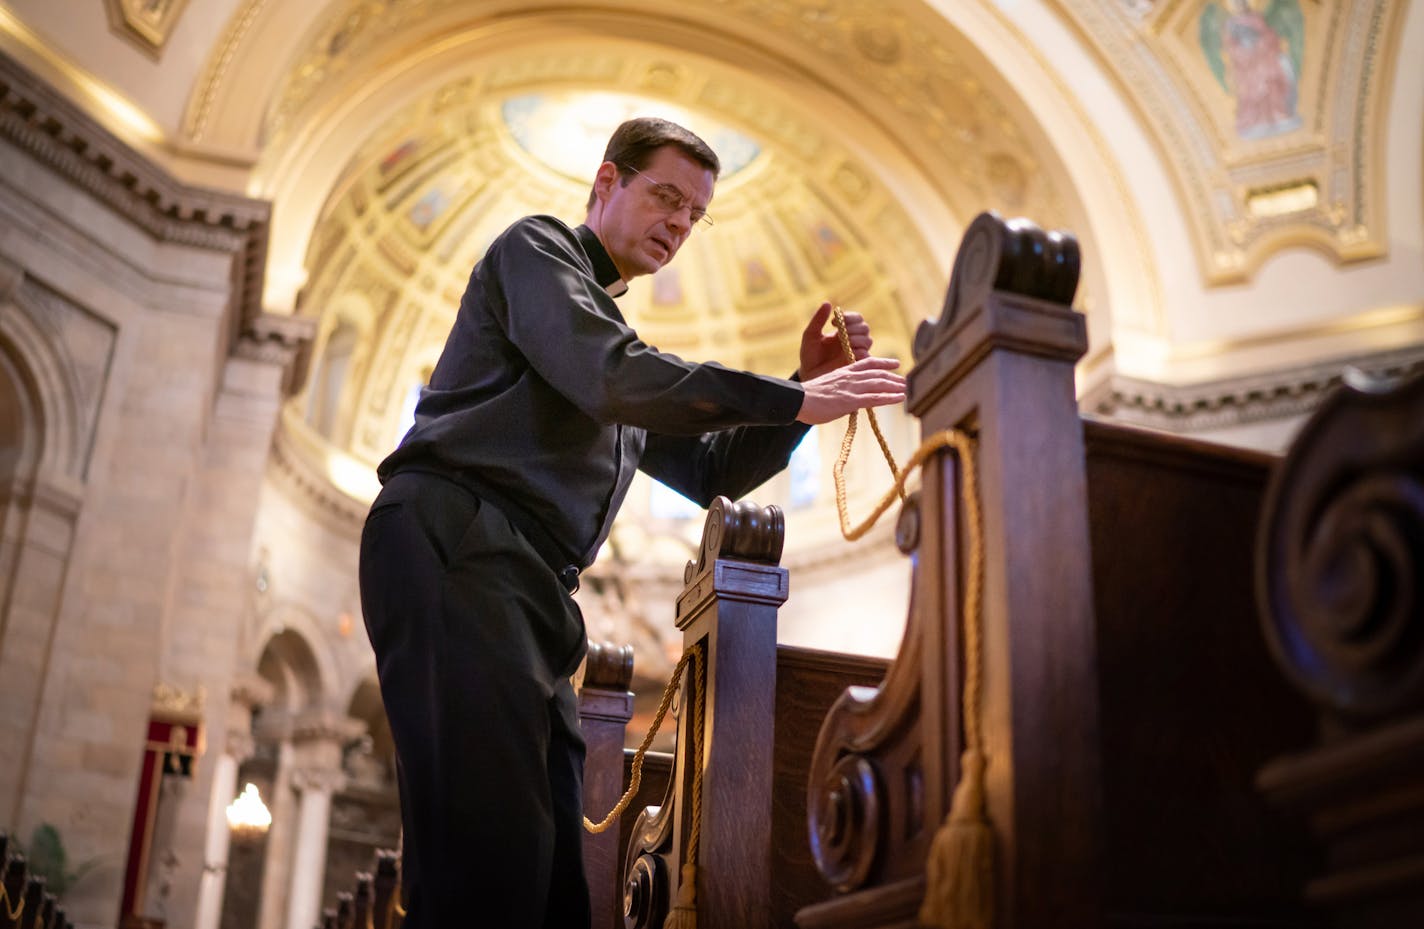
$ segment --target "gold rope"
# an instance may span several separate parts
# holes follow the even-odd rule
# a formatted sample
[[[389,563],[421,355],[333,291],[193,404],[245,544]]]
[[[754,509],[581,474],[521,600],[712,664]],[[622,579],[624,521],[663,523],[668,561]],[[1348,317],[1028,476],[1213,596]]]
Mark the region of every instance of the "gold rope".
[[[0,882],[0,903],[3,903],[8,916],[8,921],[17,925],[23,915],[26,901],[23,893],[21,893],[18,899],[18,905],[13,911],[10,907],[10,902],[11,898],[3,882]]]
[[[703,753],[705,749],[704,718],[705,714],[706,674],[705,664],[700,648],[693,646],[688,650],[694,654],[696,676],[693,718],[690,727],[692,742],[690,755],[693,766],[691,821],[685,861],[681,869],[676,902],[664,922],[663,929],[696,929],[697,920],[696,901],[697,865],[702,804]]]
[[[651,727],[636,752],[632,764],[630,785],[610,813],[599,822],[594,824],[586,815],[583,820],[585,830],[596,835],[607,830],[626,809],[633,799],[641,783],[644,758],[670,706],[673,697],[677,691],[682,674],[688,662],[694,655],[696,646],[691,646],[683,653],[665,689]]]
[[[970,529],[969,566],[963,612],[965,679],[961,703],[966,745],[961,757],[961,776],[953,794],[950,811],[934,836],[926,867],[926,892],[918,917],[923,924],[940,929],[989,929],[993,920],[993,838],[984,789],[985,757],[982,744],[982,669],[983,635],[982,597],[984,568],[983,529],[972,440],[960,430],[945,430],[925,438],[903,470],[899,469],[878,427],[872,409],[865,410],[896,483],[859,527],[850,527],[843,474],[856,430],[856,414],[852,412],[834,471],[837,507],[843,535],[850,542],[862,537],[898,497],[905,500],[904,485],[910,474],[933,453],[952,446],[959,459],[963,478],[961,491]],[[841,308],[834,307],[834,321],[847,360],[855,361]]]
[[[905,502],[904,484],[908,475],[923,458],[913,459],[902,473],[897,466],[890,448],[881,431],[874,411],[867,407],[865,412],[885,458],[896,480],[895,486],[889,491],[869,517],[857,527],[851,528],[847,507],[844,472],[857,430],[857,413],[852,410],[833,473],[837,506],[842,535],[849,541],[855,541],[865,534],[894,501],[897,496]],[[850,343],[843,310],[838,306],[833,306],[833,319],[842,348],[849,363],[856,360]]]

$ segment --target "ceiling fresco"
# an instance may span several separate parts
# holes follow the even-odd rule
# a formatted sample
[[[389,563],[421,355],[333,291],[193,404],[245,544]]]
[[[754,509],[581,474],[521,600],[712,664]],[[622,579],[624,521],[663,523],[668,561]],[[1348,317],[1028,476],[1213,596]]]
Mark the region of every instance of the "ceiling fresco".
[[[1378,257],[1387,251],[1382,173],[1384,102],[1404,4],[1398,0],[1102,0],[1093,4],[1056,1],[1056,6],[1110,65],[1124,92],[1140,110],[1179,186],[1180,199],[1190,219],[1203,275],[1214,284],[1248,279],[1270,255],[1290,246],[1309,244],[1344,262]]]

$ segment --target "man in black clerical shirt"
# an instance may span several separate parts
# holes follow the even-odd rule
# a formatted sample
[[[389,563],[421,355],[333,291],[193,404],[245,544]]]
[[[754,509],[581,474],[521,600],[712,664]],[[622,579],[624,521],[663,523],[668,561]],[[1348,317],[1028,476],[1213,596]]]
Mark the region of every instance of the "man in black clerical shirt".
[[[377,471],[384,486],[368,515],[359,556],[362,607],[397,752],[404,840],[405,928],[586,929],[590,919],[581,848],[582,741],[570,679],[586,649],[583,621],[571,593],[609,531],[636,468],[642,469],[705,506],[717,494],[739,497],[782,469],[809,425],[831,421],[855,409],[900,402],[905,392],[897,361],[870,356],[870,328],[858,314],[846,314],[856,361],[847,364],[836,336],[823,333],[830,305],[818,308],[803,335],[799,371],[790,381],[681,359],[647,346],[627,324],[614,301],[630,280],[665,266],[706,216],[720,164],[712,150],[693,133],[662,119],[634,119],[616,129],[594,181],[585,224],[574,229],[547,215],[526,217],[504,231],[473,270],[447,343],[416,408],[415,425]]]

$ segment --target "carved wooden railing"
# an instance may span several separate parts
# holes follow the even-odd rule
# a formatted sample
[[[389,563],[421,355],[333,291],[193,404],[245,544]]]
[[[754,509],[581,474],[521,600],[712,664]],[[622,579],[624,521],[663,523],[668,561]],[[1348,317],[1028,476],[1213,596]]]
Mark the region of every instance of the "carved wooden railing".
[[[984,735],[988,752],[987,803],[997,838],[997,926],[1098,926],[1101,909],[1095,883],[1100,855],[1095,658],[1082,433],[1073,391],[1074,365],[1087,347],[1085,319],[1069,307],[1080,268],[1075,239],[984,214],[965,232],[940,320],[922,324],[915,341],[916,366],[909,377],[909,407],[927,435],[955,428],[975,435],[984,525]],[[901,512],[896,542],[914,561],[911,606],[901,650],[881,688],[847,691],[823,724],[810,774],[809,825],[813,850],[829,883],[846,896],[802,910],[796,921],[804,927],[913,925],[925,892],[924,865],[935,830],[949,811],[952,788],[959,778],[962,601],[968,528],[959,502],[960,465],[954,456],[943,453],[926,464],[921,490]],[[1032,834],[1011,828],[1020,821],[1044,825]]]
[[[1302,430],[1272,484],[1258,549],[1258,590],[1265,633],[1284,675],[1319,708],[1321,735],[1317,747],[1276,761],[1262,771],[1258,783],[1274,803],[1308,821],[1328,853],[1325,868],[1306,886],[1309,900],[1345,929],[1424,925],[1424,378],[1391,390],[1343,388],[1328,398]]]
[[[400,895],[399,853],[391,850],[377,850],[372,871],[355,873],[353,890],[337,892],[337,906],[323,910],[322,921],[318,929],[400,929],[403,922]],[[473,921],[478,917],[479,901],[471,899],[469,912]]]
[[[677,599],[676,621],[686,647],[702,648],[706,678],[704,731],[700,740],[691,738],[690,685],[684,683],[673,775],[663,804],[643,810],[634,824],[625,882],[625,922],[629,929],[660,929],[677,894],[691,827],[691,785],[695,767],[702,769],[700,838],[696,890],[699,929],[758,929],[771,926],[771,847],[774,704],[776,681],[776,612],[788,595],[787,571],[779,566],[785,525],[780,509],[719,498],[710,507],[697,560],[686,565],[684,590]],[[691,665],[684,681],[696,678]]]
[[[0,831],[0,929],[73,929],[73,923],[66,916],[53,894],[47,891],[44,879],[30,872],[27,862],[12,839]]]

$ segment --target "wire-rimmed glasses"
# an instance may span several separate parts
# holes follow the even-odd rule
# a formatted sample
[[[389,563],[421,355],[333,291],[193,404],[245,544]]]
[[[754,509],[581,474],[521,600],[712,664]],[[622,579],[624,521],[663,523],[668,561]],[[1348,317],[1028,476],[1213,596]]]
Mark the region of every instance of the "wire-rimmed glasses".
[[[649,183],[651,192],[661,208],[670,214],[675,213],[686,207],[689,211],[690,220],[694,225],[701,224],[709,228],[714,225],[712,218],[704,211],[692,206],[692,200],[674,185],[657,181],[629,165],[622,166]]]

